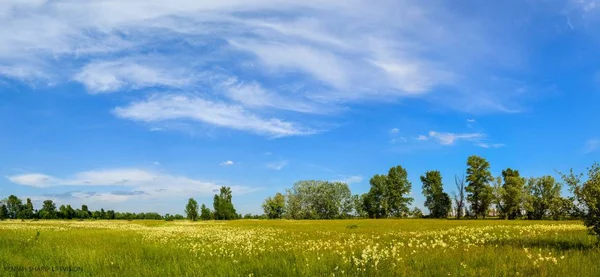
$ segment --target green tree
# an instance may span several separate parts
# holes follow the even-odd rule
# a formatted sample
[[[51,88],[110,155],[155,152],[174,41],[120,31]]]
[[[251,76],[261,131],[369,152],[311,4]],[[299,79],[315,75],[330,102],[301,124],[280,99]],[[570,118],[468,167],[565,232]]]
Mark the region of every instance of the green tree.
[[[557,220],[566,219],[570,217],[576,217],[577,212],[575,206],[573,202],[573,198],[569,197],[559,197],[554,198],[550,204],[550,208],[549,209],[552,219]]]
[[[349,217],[353,210],[353,205],[351,192],[346,183],[322,181],[308,180],[296,182],[292,188],[286,190],[285,217],[295,219],[325,219],[344,218]]]
[[[390,212],[387,195],[387,176],[383,175],[375,174],[370,180],[370,189],[368,193],[363,197],[363,206],[367,213],[370,218],[385,218],[389,216]]]
[[[410,211],[409,215],[411,216],[409,217],[416,218],[423,218],[423,214],[421,210],[419,209],[420,208],[414,207],[412,211]]]
[[[390,168],[387,175],[376,175],[371,178],[370,183],[371,187],[364,200],[363,206],[370,218],[402,217],[408,215],[409,211],[408,205],[412,204],[413,198],[406,196],[411,192],[412,185],[408,179],[406,170],[400,166]]]
[[[282,194],[278,192],[272,197],[268,197],[264,202],[262,206],[265,214],[268,218],[273,219],[277,219],[282,218],[283,215],[285,211],[285,196]]]
[[[487,211],[493,200],[493,190],[489,183],[493,180],[490,170],[490,163],[485,159],[478,156],[470,156],[467,161],[467,184],[466,189],[467,193],[467,199],[470,203],[472,212],[475,216],[476,219],[481,215],[484,219],[487,214]]]
[[[115,219],[115,211],[113,210],[107,210],[106,213],[106,218],[104,219],[108,219],[110,220]],[[70,206],[67,207],[67,208],[72,210]]]
[[[45,200],[43,203],[43,205],[39,213],[40,214],[40,218],[45,219],[55,219],[56,217],[56,206],[52,200]]]
[[[502,210],[508,219],[514,219],[518,218],[521,214],[523,198],[524,198],[524,190],[526,181],[525,178],[521,177],[518,170],[514,170],[510,168],[502,171],[502,178],[503,182],[501,198],[502,204]]]
[[[237,218],[237,214],[232,202],[232,193],[230,188],[224,186],[220,188],[220,193],[214,196],[214,200],[213,204],[214,210],[214,218],[218,220],[231,220]]]
[[[527,194],[525,204],[524,204],[528,219],[534,219],[538,220],[543,219],[544,216],[548,215],[552,206],[560,196],[561,184],[556,182],[552,176],[545,176],[538,178],[529,178],[526,188]]]
[[[443,191],[442,177],[439,171],[428,171],[423,175],[419,177],[422,183],[422,192],[426,199],[425,203],[425,207],[429,209],[430,213],[430,217],[435,218],[446,218],[452,207],[452,204],[449,195]]]
[[[364,218],[368,216],[368,214],[366,210],[364,205],[365,201],[365,197],[367,197],[367,194],[364,194],[360,195],[354,195],[352,196],[352,200],[355,212],[355,215],[360,218]]]
[[[588,169],[587,176],[587,180],[583,181],[583,174],[575,174],[572,169],[571,169],[569,174],[561,174],[563,181],[569,185],[570,190],[573,194],[575,199],[583,212],[583,220],[586,227],[588,227],[590,234],[595,235],[600,241],[600,164],[595,163],[590,167]]]
[[[20,211],[24,208],[22,202],[18,197],[14,195],[10,195],[6,200],[5,202],[8,213],[8,218],[15,219],[16,219]]]
[[[9,218],[9,214],[6,206],[3,201],[0,201],[0,220],[4,220],[8,218]]]
[[[92,213],[89,210],[87,205],[82,205],[81,211],[80,214],[81,217],[80,218],[86,219],[91,217]]]
[[[202,220],[211,220],[213,216],[211,211],[206,205],[202,204],[201,208],[201,212],[200,217]]]
[[[17,218],[22,219],[33,219],[35,216],[35,212],[33,204],[30,198],[26,198],[26,203],[22,208],[17,215]]]
[[[194,221],[196,221],[198,218],[198,203],[192,198],[190,198],[185,208],[185,212],[187,219]]]
[[[388,173],[387,179],[388,185],[388,193],[389,203],[391,210],[391,215],[395,217],[402,217],[408,214],[409,210],[408,206],[413,202],[413,198],[406,196],[410,194],[412,186],[411,182],[408,179],[407,171],[401,166],[397,166],[391,168]]]

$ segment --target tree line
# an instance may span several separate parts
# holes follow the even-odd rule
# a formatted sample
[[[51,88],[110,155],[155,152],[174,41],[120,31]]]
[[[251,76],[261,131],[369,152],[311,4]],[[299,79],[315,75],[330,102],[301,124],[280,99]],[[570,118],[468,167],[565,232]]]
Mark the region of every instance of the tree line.
[[[144,213],[115,212],[114,210],[106,210],[102,209],[94,211],[90,211],[87,205],[82,205],[81,208],[73,209],[71,205],[61,205],[58,209],[52,200],[45,200],[40,210],[35,209],[30,197],[26,199],[25,204],[21,199],[14,195],[10,195],[9,197],[0,201],[0,220],[9,219],[98,219],[103,219],[107,220],[114,219],[125,220],[146,219],[158,220],[167,219],[184,219],[183,215],[171,215],[167,214],[164,216],[154,212]]]
[[[264,216],[271,219],[339,219],[355,217],[360,218],[421,218],[485,218],[490,216],[508,220],[523,219],[533,220],[550,219],[582,219],[592,233],[600,236],[600,165],[595,163],[589,168],[585,179],[583,174],[576,174],[572,170],[567,174],[559,173],[562,182],[549,175],[537,177],[523,177],[518,170],[509,168],[502,170],[501,175],[494,178],[490,170],[490,163],[484,158],[477,156],[470,156],[467,160],[466,174],[454,176],[455,191],[450,194],[444,191],[442,176],[438,170],[430,170],[420,176],[423,194],[425,198],[424,206],[430,211],[425,217],[418,208],[408,209],[414,200],[410,195],[412,185],[408,178],[407,172],[401,165],[390,168],[387,174],[376,174],[369,180],[370,190],[362,195],[352,194],[347,184],[338,182],[318,181],[300,181],[294,184],[292,188],[267,198],[263,203]],[[572,196],[563,196],[561,192],[566,183]]]
[[[232,193],[230,187],[221,187],[218,194],[214,194],[212,210],[203,204],[199,207],[194,198],[189,199],[184,211],[188,220],[228,220],[244,218],[293,219],[393,218],[449,218],[485,218],[491,216],[509,220],[520,219],[538,220],[543,219],[582,219],[593,234],[600,235],[600,165],[595,163],[589,168],[585,179],[583,174],[575,174],[572,169],[568,174],[560,173],[562,183],[550,175],[528,178],[521,176],[518,170],[509,168],[502,170],[501,175],[494,178],[490,170],[490,163],[484,158],[477,156],[470,156],[467,160],[466,174],[454,176],[455,191],[450,194],[444,191],[443,178],[438,170],[430,170],[420,176],[422,192],[425,198],[424,206],[430,211],[425,217],[419,208],[408,209],[414,200],[410,195],[412,188],[407,171],[400,165],[390,168],[386,174],[376,174],[369,180],[370,188],[368,192],[360,195],[353,194],[346,183],[310,180],[296,182],[293,187],[266,199],[262,205],[264,215],[237,214],[232,201]],[[163,219],[167,220],[184,219],[181,215],[161,215],[157,213],[121,213],[110,210],[89,211],[87,205],[82,205],[81,209],[74,209],[69,205],[62,205],[57,209],[53,200],[45,200],[40,210],[35,210],[30,198],[24,203],[17,197],[12,195],[0,202],[0,219]],[[565,197],[560,194],[565,183],[572,195]]]
[[[265,217],[273,219],[281,218],[294,219],[338,219],[354,217],[363,218],[399,218],[414,217],[447,218],[452,216],[458,218],[484,218],[492,216],[504,219],[557,219],[582,218],[587,210],[585,203],[590,201],[577,196],[577,192],[568,198],[561,195],[563,184],[551,176],[546,176],[526,178],[521,176],[518,170],[508,168],[502,171],[500,176],[494,177],[490,170],[490,164],[484,157],[472,156],[467,159],[466,175],[458,175],[454,177],[455,189],[451,194],[444,191],[443,178],[438,170],[430,170],[420,176],[422,193],[425,198],[424,206],[429,210],[429,214],[424,216],[418,208],[408,209],[414,200],[410,195],[412,185],[408,178],[407,171],[401,166],[396,166],[389,169],[387,174],[376,174],[369,180],[370,190],[362,195],[352,194],[347,184],[339,182],[317,181],[300,181],[294,184],[292,188],[267,198],[262,205]],[[571,177],[562,174],[565,183],[572,189],[580,176]],[[594,181],[598,165],[594,164],[589,183]]]

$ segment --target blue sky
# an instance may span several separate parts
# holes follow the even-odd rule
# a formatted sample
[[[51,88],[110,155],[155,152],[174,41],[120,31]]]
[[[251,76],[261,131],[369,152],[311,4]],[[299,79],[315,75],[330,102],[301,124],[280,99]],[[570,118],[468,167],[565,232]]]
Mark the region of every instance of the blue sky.
[[[561,1],[381,1],[344,0],[316,1],[253,0],[189,1],[1,1],[0,6],[0,116],[0,198],[15,194],[33,199],[38,208],[45,198],[68,204],[136,212],[182,213],[187,197],[212,206],[214,191],[222,185],[231,186],[239,213],[260,213],[263,199],[292,186],[299,179],[347,181],[354,193],[367,192],[371,175],[386,172],[391,166],[402,165],[408,170],[416,206],[423,207],[419,176],[428,170],[441,170],[448,193],[454,189],[454,174],[464,174],[467,156],[475,154],[489,159],[494,176],[509,166],[528,176],[554,175],[571,167],[580,172],[599,158],[600,48],[600,4],[593,0]]]

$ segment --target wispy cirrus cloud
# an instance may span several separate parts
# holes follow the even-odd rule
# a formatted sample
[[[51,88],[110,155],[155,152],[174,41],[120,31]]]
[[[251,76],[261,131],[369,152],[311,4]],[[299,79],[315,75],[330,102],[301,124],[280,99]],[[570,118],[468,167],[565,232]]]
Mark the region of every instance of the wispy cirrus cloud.
[[[92,94],[145,89],[176,91],[203,91],[199,97],[212,104],[196,102],[198,106],[226,105],[231,109],[251,110],[252,122],[266,124],[265,128],[241,126],[233,123],[223,124],[226,112],[211,114],[216,120],[208,120],[206,116],[192,115],[186,105],[170,105],[169,112],[199,123],[252,132],[281,136],[313,134],[281,119],[261,119],[281,117],[276,110],[325,115],[340,110],[340,106],[359,104],[365,100],[386,102],[408,97],[425,99],[431,103],[458,110],[496,112],[518,111],[513,106],[520,86],[500,78],[492,82],[482,77],[500,70],[516,70],[512,62],[522,57],[512,35],[493,36],[496,23],[483,14],[466,18],[450,5],[439,2],[383,1],[375,5],[365,0],[299,1],[272,0],[174,1],[22,1],[11,0],[0,3],[0,24],[5,27],[0,30],[0,77],[57,84],[73,80],[79,82]],[[120,107],[115,114],[121,118],[142,121],[146,120]],[[137,95],[128,107],[137,109],[146,97]],[[507,34],[518,33],[522,26],[506,23]],[[210,78],[214,75],[224,76],[236,81],[224,84],[222,78]],[[496,93],[487,89],[499,84],[502,89]],[[511,23],[512,18],[500,18]]]
[[[143,101],[132,103],[128,106],[115,108],[113,112],[119,117],[144,122],[157,122],[173,120],[189,120],[202,123],[244,131],[248,131],[273,137],[279,137],[295,135],[307,135],[315,133],[316,131],[302,126],[296,123],[289,122],[274,118],[264,119],[248,111],[241,106],[226,104],[226,103],[210,101],[196,96],[176,95],[158,95],[149,98]]]
[[[171,88],[175,87],[179,88],[187,86],[193,83],[193,79],[184,69],[179,69],[175,66],[167,66],[157,63],[157,61],[136,61],[134,58],[114,61],[94,61],[84,66],[79,73],[74,76],[74,80],[84,84],[88,91],[93,94],[100,93],[108,93],[123,90],[138,89],[148,87],[166,87]]]
[[[481,133],[443,133],[432,131],[429,132],[429,137],[437,140],[440,144],[445,145],[451,145],[460,140],[471,141],[478,141],[485,137],[485,135]]]
[[[500,143],[489,143],[488,140],[487,135],[483,133],[462,133],[442,132],[430,131],[427,136],[425,135],[420,135],[416,138],[418,141],[422,141],[433,140],[442,145],[453,145],[459,141],[465,141],[473,143],[473,145],[484,148],[498,148],[506,146]]]

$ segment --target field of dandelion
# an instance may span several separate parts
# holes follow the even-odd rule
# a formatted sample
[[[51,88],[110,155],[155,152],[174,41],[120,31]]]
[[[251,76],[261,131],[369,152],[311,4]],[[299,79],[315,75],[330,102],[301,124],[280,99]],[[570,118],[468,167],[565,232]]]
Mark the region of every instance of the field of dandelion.
[[[517,276],[600,276],[600,252],[593,237],[588,236],[581,222],[476,220],[349,220],[327,221],[241,220],[224,222],[108,221],[0,221],[0,276],[43,276]]]

